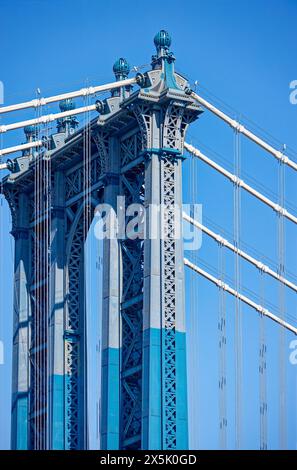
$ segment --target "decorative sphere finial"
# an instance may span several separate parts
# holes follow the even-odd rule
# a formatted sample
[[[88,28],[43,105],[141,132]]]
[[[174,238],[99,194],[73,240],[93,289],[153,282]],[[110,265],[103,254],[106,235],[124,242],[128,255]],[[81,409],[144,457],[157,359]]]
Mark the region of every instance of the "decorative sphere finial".
[[[64,112],[72,110],[76,108],[74,101],[72,99],[68,98],[68,99],[63,100],[59,102],[59,107],[62,113],[63,112]]]
[[[35,136],[37,133],[37,127],[33,125],[29,125],[24,127],[24,132],[28,140],[31,137]]]
[[[60,118],[57,121],[57,128],[58,132],[66,132],[67,135],[72,134],[77,127],[79,123],[76,117],[77,116],[68,116]],[[61,100],[59,103],[59,107],[61,112],[65,112],[74,110],[76,108],[76,104],[75,103],[71,98],[66,98],[68,99]]]
[[[113,67],[113,71],[117,79],[122,79],[126,78],[129,74],[130,70],[130,66],[125,58],[120,58],[114,63]]]
[[[158,50],[162,48],[169,48],[171,44],[171,38],[168,32],[162,29],[155,35],[154,39],[154,43],[157,49]]]

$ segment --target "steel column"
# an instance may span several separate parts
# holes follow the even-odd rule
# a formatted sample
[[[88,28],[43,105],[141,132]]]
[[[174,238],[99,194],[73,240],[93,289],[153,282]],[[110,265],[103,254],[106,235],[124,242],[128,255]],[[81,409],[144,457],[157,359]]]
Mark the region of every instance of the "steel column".
[[[65,391],[64,358],[64,334],[65,282],[64,278],[65,272],[65,203],[64,197],[65,178],[62,172],[57,171],[54,176],[53,186],[54,190],[53,203],[51,214],[52,219],[51,224],[51,252],[50,275],[50,288],[51,300],[50,304],[51,310],[49,324],[49,342],[50,346],[49,363],[49,402],[50,408],[49,433],[50,437],[49,444],[50,449],[64,450],[65,442],[64,398]]]
[[[15,225],[12,232],[15,239],[15,257],[14,280],[14,318],[13,341],[13,372],[12,395],[12,418],[11,441],[12,449],[21,450],[28,449],[29,445],[28,424],[29,398],[29,369],[30,367],[28,359],[29,353],[30,331],[29,323],[31,310],[30,305],[30,300],[28,287],[29,283],[29,254],[30,250],[29,245],[29,216],[28,197],[22,193],[18,197],[18,202],[14,209],[16,213]],[[12,204],[16,204],[15,200]]]

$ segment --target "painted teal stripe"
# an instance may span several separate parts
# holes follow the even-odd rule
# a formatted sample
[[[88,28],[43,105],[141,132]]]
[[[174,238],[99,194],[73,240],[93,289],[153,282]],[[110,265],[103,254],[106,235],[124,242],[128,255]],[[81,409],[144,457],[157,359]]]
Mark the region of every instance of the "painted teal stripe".
[[[119,435],[120,429],[120,396],[119,392],[120,388],[120,349],[116,348],[108,348],[102,351],[102,388],[101,427],[101,448],[104,450],[118,450],[120,443]]]
[[[161,450],[165,440],[164,431],[165,433],[164,410],[163,406],[165,402],[162,392],[162,376],[161,369],[162,365],[161,356],[162,358],[161,338],[164,338],[164,330],[154,329],[146,329],[143,334],[143,410],[142,433],[142,448],[150,450]],[[177,395],[176,410],[176,430],[177,450],[183,450],[188,449],[188,421],[187,388],[186,353],[186,332],[175,332],[176,356],[176,391]]]
[[[161,370],[161,331],[158,329],[146,329],[143,334],[143,404],[142,437],[142,448],[148,450],[158,450],[162,449],[162,435],[161,431],[162,427],[162,415]]]
[[[17,435],[16,450],[27,450],[28,446],[28,397],[22,397],[17,400],[16,408],[17,418]]]
[[[143,332],[143,373],[142,448],[146,450],[162,450],[162,428],[163,424],[162,409],[165,401],[162,395],[162,375],[161,371],[162,363],[161,358],[162,352],[161,341],[164,331],[157,329],[148,329]],[[120,443],[120,404],[119,400],[120,380],[119,366],[120,350],[115,348],[108,348],[102,351],[102,386],[101,429],[101,448],[107,450],[118,450]],[[186,334],[182,332],[175,332],[176,354],[176,374],[177,408],[176,429],[177,449],[183,450],[188,448],[188,419],[187,396],[186,351]]]
[[[65,448],[64,437],[64,375],[54,375],[52,378],[52,398],[53,402],[52,419],[52,446],[53,450],[62,450]]]
[[[173,62],[170,62],[170,63],[166,60],[164,61],[165,69],[165,77],[168,88],[179,89],[179,87],[177,86],[174,74]]]
[[[176,332],[176,360],[177,382],[177,432],[176,436],[177,440],[177,450],[187,450],[189,445],[188,440],[188,414],[187,391],[187,379],[186,356],[186,333]]]

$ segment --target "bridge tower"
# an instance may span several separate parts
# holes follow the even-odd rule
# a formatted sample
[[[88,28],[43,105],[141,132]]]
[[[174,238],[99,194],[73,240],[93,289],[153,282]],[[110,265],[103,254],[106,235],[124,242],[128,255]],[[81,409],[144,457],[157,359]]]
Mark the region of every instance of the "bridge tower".
[[[188,444],[186,355],[183,244],[180,232],[181,224],[183,146],[187,126],[200,115],[201,109],[186,92],[188,84],[185,78],[174,71],[175,58],[169,50],[171,43],[170,35],[162,29],[154,38],[157,53],[152,58],[152,69],[137,76],[139,88],[125,87],[113,92],[109,98],[97,103],[99,114],[86,128],[77,129],[76,118],[58,121],[58,132],[48,138],[46,149],[38,154],[28,152],[18,159],[13,172],[4,180],[4,192],[11,209],[15,242],[14,335],[12,425],[12,448],[87,449],[87,352],[84,245],[96,206],[103,203],[105,208],[111,207],[118,216],[124,212],[124,224],[116,224],[117,236],[103,239],[103,290],[98,295],[98,302],[103,302],[102,339],[102,382],[100,424],[102,449],[186,449]],[[117,81],[126,78],[130,71],[126,60],[121,58],[113,66]],[[132,222],[136,212],[143,215],[144,224],[135,227]],[[69,101],[60,104],[61,110],[71,110],[75,104]],[[36,128],[25,130],[28,141],[35,136]]]

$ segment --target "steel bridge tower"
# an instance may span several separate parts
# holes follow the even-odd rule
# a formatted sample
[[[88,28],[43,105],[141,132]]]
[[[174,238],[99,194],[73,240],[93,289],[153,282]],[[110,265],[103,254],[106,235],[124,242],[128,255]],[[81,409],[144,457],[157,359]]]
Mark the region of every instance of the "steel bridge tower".
[[[84,151],[86,129],[78,129],[75,117],[59,120],[57,133],[49,137],[46,149],[38,154],[29,150],[15,160],[12,173],[4,179],[4,193],[11,208],[15,253],[13,356],[12,447],[16,449],[87,449],[87,356],[84,245],[95,207],[100,203],[108,204],[117,210],[141,204],[145,209],[145,236],[131,239],[126,232],[116,238],[103,240],[104,259],[103,286],[97,302],[103,302],[102,346],[101,449],[187,449],[188,443],[186,353],[183,245],[181,237],[176,233],[181,223],[183,146],[187,126],[201,114],[201,109],[186,92],[187,80],[174,71],[175,58],[169,50],[171,39],[163,29],[154,38],[157,54],[152,57],[152,70],[138,76],[138,90],[127,87],[112,92],[112,96],[98,103],[99,118],[92,120],[88,131],[90,160],[87,178]],[[125,59],[118,59],[113,68],[117,80],[127,78],[130,69]],[[36,128],[25,128],[28,142],[36,137]],[[74,104],[69,100],[60,103],[61,110],[73,109]],[[127,228],[133,214],[127,211],[125,220]],[[36,181],[39,174],[46,175],[40,180]]]

